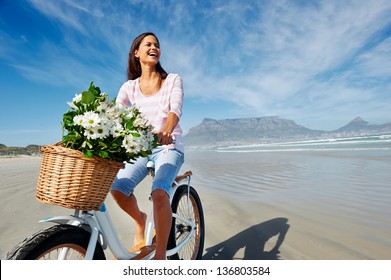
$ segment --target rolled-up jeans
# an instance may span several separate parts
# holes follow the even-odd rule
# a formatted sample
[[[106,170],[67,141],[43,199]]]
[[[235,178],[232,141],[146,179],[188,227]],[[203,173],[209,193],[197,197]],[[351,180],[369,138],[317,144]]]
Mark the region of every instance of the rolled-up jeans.
[[[136,187],[148,174],[147,162],[152,160],[155,164],[155,176],[152,185],[151,193],[155,190],[160,189],[164,190],[168,193],[184,161],[184,154],[176,149],[168,149],[165,147],[160,147],[153,149],[152,154],[147,157],[142,157],[135,160],[137,161],[130,163],[126,163],[124,168],[119,171],[111,187],[111,190],[117,190],[128,196],[133,193]]]

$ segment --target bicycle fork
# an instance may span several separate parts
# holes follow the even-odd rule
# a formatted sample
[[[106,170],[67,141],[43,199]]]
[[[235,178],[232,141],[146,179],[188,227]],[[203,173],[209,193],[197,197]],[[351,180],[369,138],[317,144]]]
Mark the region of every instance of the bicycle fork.
[[[98,229],[96,221],[90,216],[92,215],[84,215],[86,216],[82,219],[90,226],[91,230],[91,234],[85,257],[86,260],[92,260],[94,255],[95,250],[99,235],[99,229]],[[68,251],[69,253],[69,248],[61,248],[57,259],[59,260],[63,260],[67,259]],[[78,226],[80,225],[80,222],[77,218],[77,222],[70,223],[71,225]]]

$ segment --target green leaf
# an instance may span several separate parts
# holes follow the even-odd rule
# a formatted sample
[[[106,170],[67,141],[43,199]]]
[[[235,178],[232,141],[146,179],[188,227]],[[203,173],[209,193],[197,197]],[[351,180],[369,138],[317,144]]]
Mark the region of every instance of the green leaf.
[[[128,120],[127,120],[124,126],[126,129],[130,130],[134,129],[133,120],[134,122],[133,118]]]
[[[99,154],[99,156],[103,158],[107,158],[108,157],[108,153],[104,151],[100,151]]]
[[[94,87],[93,80],[90,84],[90,86],[88,91],[89,91],[94,94],[97,95],[99,95],[101,92],[100,88],[95,86]]]
[[[144,151],[141,151],[141,156],[143,157],[147,157],[148,155],[148,153]]]
[[[81,145],[82,148],[86,148],[87,145],[91,150],[93,147],[93,145],[87,140],[85,140]]]
[[[89,148],[92,149],[93,147],[93,146],[89,141],[85,141]]]
[[[93,103],[95,98],[94,99],[94,94],[90,91],[83,91],[82,94],[82,100],[81,98],[82,103],[86,104],[90,104]]]
[[[99,146],[100,146],[105,149],[107,149],[107,145],[102,141],[99,141]]]
[[[93,152],[91,150],[87,150],[84,152],[84,156],[88,158],[92,158],[93,156]]]

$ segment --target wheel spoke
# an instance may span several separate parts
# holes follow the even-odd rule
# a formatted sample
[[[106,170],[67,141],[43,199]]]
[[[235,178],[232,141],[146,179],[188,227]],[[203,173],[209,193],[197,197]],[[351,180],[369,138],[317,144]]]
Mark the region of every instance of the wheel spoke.
[[[174,219],[175,223],[174,230],[175,228],[175,242],[174,246],[181,243],[185,239],[189,237],[190,232],[192,235],[176,255],[174,255],[173,259],[183,259],[185,260],[198,259],[202,257],[203,241],[203,220],[202,209],[199,198],[194,189],[191,188],[189,193],[186,185],[184,186],[175,201],[175,209],[172,210],[179,216],[188,220],[188,222],[181,221],[177,219]],[[192,230],[192,225],[194,226],[194,230]]]
[[[43,253],[38,259],[47,260],[79,260],[84,259],[86,251],[85,249],[80,246],[73,244],[64,244],[59,246],[51,248],[51,249]]]

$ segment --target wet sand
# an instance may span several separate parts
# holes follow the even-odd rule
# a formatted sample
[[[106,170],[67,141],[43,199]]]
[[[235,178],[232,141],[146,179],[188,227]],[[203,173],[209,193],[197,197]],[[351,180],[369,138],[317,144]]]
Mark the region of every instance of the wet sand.
[[[206,232],[203,259],[217,259],[221,260],[240,259],[322,260],[391,259],[391,189],[389,185],[391,178],[389,168],[391,161],[391,155],[356,154],[310,153],[226,153],[191,151],[186,153],[186,162],[181,170],[192,169],[194,173],[191,184],[198,190],[204,209]],[[0,255],[3,260],[8,251],[20,241],[41,228],[51,226],[47,223],[38,223],[39,220],[48,216],[70,214],[72,210],[40,203],[35,198],[35,189],[40,163],[40,157],[0,158],[0,190],[1,194]],[[106,200],[109,211],[122,241],[130,246],[133,239],[133,229],[131,221],[115,204],[109,194]],[[149,212],[151,204],[148,200],[150,179],[146,179],[136,191],[142,209]],[[106,256],[112,257],[109,251]]]

